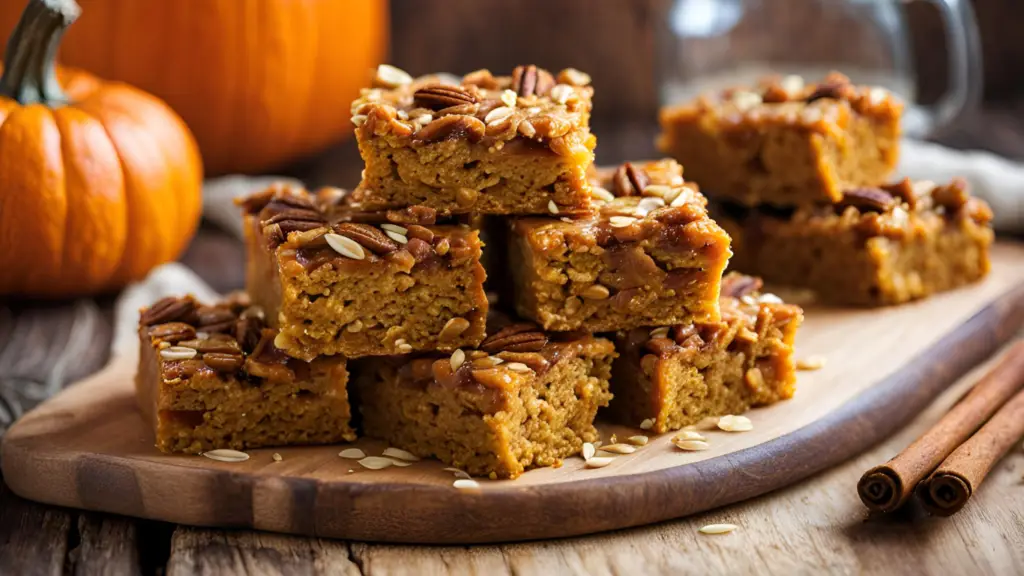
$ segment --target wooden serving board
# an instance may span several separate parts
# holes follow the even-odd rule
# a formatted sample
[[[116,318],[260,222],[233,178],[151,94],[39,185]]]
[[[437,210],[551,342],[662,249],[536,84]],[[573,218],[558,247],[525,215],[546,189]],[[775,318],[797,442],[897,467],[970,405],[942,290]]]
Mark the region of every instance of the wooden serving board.
[[[602,469],[585,469],[580,458],[567,459],[562,467],[534,470],[513,481],[483,481],[480,493],[466,493],[453,488],[454,477],[437,462],[424,460],[408,467],[369,470],[338,456],[339,446],[252,450],[246,463],[222,463],[199,456],[170,456],[159,453],[133,402],[134,356],[117,357],[101,372],[73,386],[22,418],[3,438],[2,464],[5,481],[22,497],[54,504],[195,525],[235,527],[361,540],[428,543],[469,543],[562,537],[657,522],[740,501],[783,487],[856,455],[900,428],[942,391],[1016,333],[1024,323],[1024,245],[1005,243],[994,246],[992,275],[979,284],[906,306],[875,310],[809,308],[797,342],[799,356],[825,355],[828,364],[817,372],[801,372],[795,399],[749,413],[756,428],[746,433],[707,432],[712,450],[688,454],[673,447],[669,433]],[[641,434],[640,430],[602,424],[603,437]],[[379,455],[385,445],[365,440],[355,444],[371,455]],[[271,458],[275,451],[284,457],[280,463]]]

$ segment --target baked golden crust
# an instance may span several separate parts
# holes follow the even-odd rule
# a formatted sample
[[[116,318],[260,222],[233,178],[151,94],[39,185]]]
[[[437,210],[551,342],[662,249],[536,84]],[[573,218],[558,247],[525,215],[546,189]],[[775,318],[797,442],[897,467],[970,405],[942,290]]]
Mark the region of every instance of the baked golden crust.
[[[581,333],[567,334],[544,333],[531,323],[516,323],[497,331],[482,344],[479,350],[454,352],[452,356],[431,354],[415,357],[369,358],[358,381],[364,428],[368,436],[377,437],[422,457],[434,457],[474,475],[513,479],[528,468],[556,465],[564,458],[580,452],[583,443],[599,439],[593,423],[598,408],[608,405],[611,363],[616,353],[611,341]]]
[[[736,206],[712,205],[717,219],[734,239],[732,269],[763,276],[767,281],[812,289],[821,298],[832,303],[862,305],[885,305],[902,303],[979,280],[990,270],[989,251],[994,236],[990,227],[991,211],[983,201],[971,196],[962,178],[945,185],[905,180],[887,186],[846,190],[842,201],[832,206],[799,209],[789,212],[744,209]]]
[[[190,296],[163,299],[142,311],[139,327],[140,358],[136,381],[137,401],[154,429],[157,448],[165,452],[198,453],[220,448],[241,450],[263,446],[330,443],[355,440],[356,436],[350,425],[350,409],[346,387],[348,377],[345,358],[323,358],[307,363],[286,356],[274,346],[275,331],[265,328],[262,310],[243,299],[230,299],[215,306],[202,306]]]
[[[568,68],[555,76],[534,66],[520,66],[509,77],[495,77],[487,69],[474,72],[460,79],[436,75],[413,79],[390,67],[378,72],[377,87],[365,91],[351,106],[361,155],[366,165],[360,185],[353,192],[353,200],[367,210],[418,205],[430,206],[443,213],[531,214],[584,212],[589,206],[590,189],[586,176],[596,142],[588,127],[593,91],[585,74]]]
[[[680,166],[673,161],[627,164],[614,170],[598,171],[595,176],[595,211],[581,218],[519,218],[511,224],[509,247],[517,313],[551,330],[611,331],[635,327],[717,319],[720,277],[731,253],[727,234],[707,215],[706,201],[694,185],[682,181]]]
[[[709,196],[745,205],[801,206],[839,201],[845,188],[880,183],[890,176],[898,158],[902,103],[884,89],[850,84],[848,78],[834,72],[818,84],[806,84],[798,77],[766,79],[759,87],[727,90],[717,94],[706,95],[691,103],[663,108],[659,116],[663,132],[658,139],[658,148],[687,166],[687,178],[700,184]]]
[[[277,345],[296,358],[310,360],[319,355],[342,354],[350,358],[437,349],[444,350],[477,345],[483,338],[488,304],[483,285],[486,275],[481,264],[482,245],[477,231],[463,225],[435,225],[435,210],[419,206],[390,212],[362,213],[336,200],[322,201],[325,194],[278,186],[243,201],[248,261],[247,287],[255,301],[266,309],[270,323],[280,329]]]
[[[612,386],[614,398],[609,410],[617,420],[637,427],[649,419],[652,432],[662,433],[696,423],[706,417],[739,414],[754,406],[769,404],[792,397],[796,383],[793,347],[796,332],[802,320],[802,311],[798,306],[785,304],[772,295],[759,293],[761,280],[732,273],[723,278],[720,321],[679,325],[651,330],[643,328],[617,332],[615,342],[620,356],[614,363]]]

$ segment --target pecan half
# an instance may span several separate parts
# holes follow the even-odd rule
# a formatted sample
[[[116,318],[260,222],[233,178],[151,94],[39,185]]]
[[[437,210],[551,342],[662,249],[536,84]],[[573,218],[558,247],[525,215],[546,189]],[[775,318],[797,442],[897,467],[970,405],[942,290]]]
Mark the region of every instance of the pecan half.
[[[524,66],[518,66],[513,70],[512,77],[512,84],[511,89],[516,92],[518,96],[522,97],[537,96],[542,96],[548,93],[555,84],[554,79],[549,72],[534,65],[528,65]]]
[[[841,213],[847,207],[852,206],[862,211],[886,212],[896,204],[896,200],[894,196],[887,191],[876,188],[858,188],[845,191],[842,199],[837,205],[837,210]]]
[[[413,205],[400,210],[389,210],[386,214],[386,219],[390,222],[405,225],[417,224],[423,226],[430,226],[436,223],[437,214],[436,209],[430,207],[419,205]]]
[[[180,320],[190,315],[196,309],[196,303],[190,298],[166,297],[158,301],[142,312],[140,316],[140,325],[149,326],[156,324],[162,324]]]
[[[532,369],[536,373],[541,374],[549,368],[550,363],[543,355],[536,352],[524,352],[504,351],[498,354],[500,358],[507,362],[518,362],[526,365]]]
[[[232,329],[236,320],[236,316],[228,309],[217,306],[202,306],[197,311],[197,326],[198,330],[208,332],[223,332]]]
[[[244,362],[242,354],[217,352],[210,352],[203,355],[202,359],[204,364],[218,372],[234,372],[241,368]]]
[[[174,343],[184,340],[195,338],[196,331],[194,327],[188,324],[180,322],[171,322],[167,323],[154,325],[149,329],[149,336]]]
[[[238,343],[233,337],[222,334],[213,334],[206,338],[181,341],[178,345],[194,349],[203,354],[214,352],[221,353],[241,353],[241,348]]]
[[[746,295],[759,291],[763,285],[761,278],[737,274],[729,274],[722,279],[721,288],[721,295],[725,297],[737,298],[738,299]],[[676,337],[677,341],[681,341],[681,338]]]
[[[471,93],[465,89],[459,86],[452,86],[437,84],[422,87],[414,92],[414,101],[417,106],[430,109],[435,111],[454,106],[477,103],[476,97]]]
[[[548,343],[548,338],[536,325],[529,323],[518,323],[506,327],[485,339],[478,348],[492,354],[504,351],[511,352],[538,352]]]
[[[323,222],[326,220],[319,211],[313,209],[297,208],[288,208],[270,216],[262,221],[262,225],[266,225],[288,221],[313,222]]]
[[[613,178],[613,186],[615,195],[619,197],[637,195],[641,195],[643,191],[650,183],[650,177],[643,168],[639,168],[635,166],[630,162],[626,162],[615,171]]]
[[[386,235],[379,229],[369,224],[347,223],[343,223],[336,226],[337,233],[355,241],[365,248],[376,254],[380,255],[389,253],[398,249],[399,245],[393,240]]]

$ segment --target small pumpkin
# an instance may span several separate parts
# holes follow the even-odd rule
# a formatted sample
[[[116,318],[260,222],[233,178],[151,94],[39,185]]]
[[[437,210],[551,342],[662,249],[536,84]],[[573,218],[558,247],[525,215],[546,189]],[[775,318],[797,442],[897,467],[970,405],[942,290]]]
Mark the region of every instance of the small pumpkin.
[[[161,100],[124,84],[103,82],[88,73],[57,67],[54,61],[63,30],[75,20],[80,10],[74,0],[30,0],[7,45],[0,82],[0,294],[59,297],[91,294],[115,289],[144,276],[150,269],[179,255],[195,231],[201,210],[202,169],[196,143],[182,120]]]
[[[64,41],[60,60],[108,79],[126,82],[163,99],[186,121],[199,143],[205,167],[210,174],[266,172],[315,152],[352,134],[349,107],[387,51],[388,0],[79,0],[86,12]],[[0,2],[0,30],[10,30],[20,1],[4,0]]]

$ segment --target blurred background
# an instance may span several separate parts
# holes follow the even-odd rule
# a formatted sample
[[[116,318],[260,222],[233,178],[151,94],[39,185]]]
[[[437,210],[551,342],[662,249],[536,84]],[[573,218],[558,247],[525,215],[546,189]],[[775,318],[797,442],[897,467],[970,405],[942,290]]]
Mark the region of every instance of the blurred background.
[[[1016,157],[1024,153],[1021,119],[1024,114],[1024,47],[1019,30],[1024,13],[1022,0],[515,0],[258,0],[79,0],[83,14],[64,39],[60,61],[132,83],[164,99],[183,115],[200,142],[208,174],[285,172],[315,183],[352,184],[358,176],[359,163],[352,144],[335,146],[351,133],[347,104],[378,62],[388,61],[415,75],[438,71],[461,73],[484,67],[507,74],[517,64],[532,63],[553,69],[571,66],[592,73],[596,90],[595,131],[599,136],[598,161],[604,163],[652,155],[657,109],[667,94],[688,95],[696,80],[733,78],[735,64],[760,60],[748,73],[781,68],[800,60],[810,72],[839,67],[857,80],[882,82],[923,107],[943,103],[956,108],[942,121],[919,127],[919,134]],[[8,0],[0,11],[0,33],[9,34],[24,3]],[[954,35],[974,53],[961,57]],[[959,92],[958,98],[944,97],[948,89]]]

